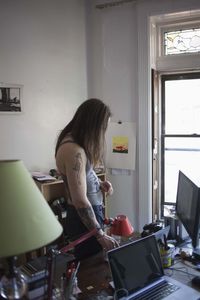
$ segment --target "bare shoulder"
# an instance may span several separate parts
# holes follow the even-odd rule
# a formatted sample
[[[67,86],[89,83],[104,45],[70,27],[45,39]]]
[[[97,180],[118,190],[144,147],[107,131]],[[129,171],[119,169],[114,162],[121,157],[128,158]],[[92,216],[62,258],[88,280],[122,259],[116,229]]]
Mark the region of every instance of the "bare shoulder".
[[[83,157],[86,156],[85,153],[84,149],[76,143],[72,142],[74,143],[66,143],[62,144],[58,150],[56,157],[61,157],[67,159],[69,158],[70,159],[78,153],[80,153]]]
[[[77,161],[81,161],[84,166],[85,164],[87,159],[86,156],[84,149],[77,144],[75,143],[64,143],[58,150],[56,157],[56,161],[58,169],[62,172],[60,173],[66,172],[66,168],[71,168],[74,164]]]

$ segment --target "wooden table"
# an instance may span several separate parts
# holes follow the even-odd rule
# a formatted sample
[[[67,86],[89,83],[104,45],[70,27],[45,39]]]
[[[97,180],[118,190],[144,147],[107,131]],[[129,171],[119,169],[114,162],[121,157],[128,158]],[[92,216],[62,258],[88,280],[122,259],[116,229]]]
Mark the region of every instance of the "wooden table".
[[[109,282],[112,281],[109,267],[108,262],[105,261],[102,252],[96,255],[82,261],[81,260],[80,268],[78,274],[78,285],[82,292],[79,295],[78,299],[85,300],[99,299],[94,296],[104,294],[108,296],[112,296],[114,292],[112,288],[109,286]],[[186,264],[182,261],[176,260],[174,265],[172,266],[172,270],[165,269],[165,273],[170,276],[184,284],[185,284],[199,291],[200,291],[200,288],[191,285],[191,279],[195,276],[200,276],[200,272],[195,270],[194,271],[194,266]],[[179,272],[183,270],[185,272]]]
[[[113,291],[111,287],[110,288],[109,283],[112,279],[111,278],[111,274],[109,268],[108,262],[106,262],[103,256],[103,255],[102,251],[100,253],[89,258],[81,261],[79,270],[78,275],[78,285],[82,293],[80,293],[78,299],[84,300],[89,299],[98,299],[94,296],[100,294],[110,296],[108,295],[113,295]]]

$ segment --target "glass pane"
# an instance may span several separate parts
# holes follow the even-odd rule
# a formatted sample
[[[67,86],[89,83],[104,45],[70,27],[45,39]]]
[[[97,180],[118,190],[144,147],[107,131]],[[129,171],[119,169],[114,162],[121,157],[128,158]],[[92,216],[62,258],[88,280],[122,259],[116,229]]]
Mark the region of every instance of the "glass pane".
[[[165,172],[164,177],[165,175],[165,202],[171,202],[175,203],[176,201],[177,184],[178,178],[178,174],[179,170],[180,170],[193,181],[194,179],[196,183],[200,181],[200,138],[165,138]]]
[[[200,28],[195,28],[197,29],[182,30],[167,32],[164,33],[164,43],[165,55],[181,54],[186,53],[192,53],[199,52],[200,50]]]
[[[200,96],[200,79],[185,79],[183,80],[173,80],[165,81],[165,134],[200,134]]]

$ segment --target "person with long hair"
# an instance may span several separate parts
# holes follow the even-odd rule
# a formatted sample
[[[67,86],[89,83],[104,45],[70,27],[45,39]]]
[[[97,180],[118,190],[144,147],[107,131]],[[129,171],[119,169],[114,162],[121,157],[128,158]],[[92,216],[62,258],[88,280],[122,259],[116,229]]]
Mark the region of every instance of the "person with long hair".
[[[113,189],[111,183],[108,181],[101,182],[93,169],[102,161],[104,151],[105,139],[105,134],[111,113],[110,108],[102,101],[98,99],[88,99],[79,106],[72,119],[61,132],[58,137],[56,145],[55,154],[57,168],[64,182],[66,190],[67,212],[65,231],[70,240],[75,240],[84,234],[95,229],[95,235],[75,247],[75,255],[77,259],[85,258],[102,250],[107,251],[118,246],[117,241],[105,233],[103,229],[104,225],[103,204],[103,196],[102,191],[112,195]]]

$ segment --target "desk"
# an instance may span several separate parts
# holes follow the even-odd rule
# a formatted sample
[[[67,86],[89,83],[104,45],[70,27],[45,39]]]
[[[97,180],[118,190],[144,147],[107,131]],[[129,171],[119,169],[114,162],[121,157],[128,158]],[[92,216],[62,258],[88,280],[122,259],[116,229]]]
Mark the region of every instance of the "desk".
[[[78,275],[78,285],[82,293],[80,293],[78,299],[84,300],[88,299],[92,299],[92,295],[98,294],[99,293],[103,291],[108,295],[112,295],[113,291],[111,287],[109,286],[109,282],[112,280],[108,264],[109,263],[104,260],[103,254],[102,252],[89,258],[82,261],[81,261],[79,270]]]
[[[81,261],[79,270],[77,275],[78,277],[78,285],[82,293],[79,294],[78,299],[81,300],[95,300],[94,296],[99,294],[103,294],[108,296],[113,295],[113,291],[109,284],[112,279],[111,276],[108,263],[104,259],[102,252]],[[195,270],[188,264],[184,263],[178,259],[177,259],[171,269],[165,269],[166,275],[171,276],[175,279],[187,285],[191,286],[191,279],[196,275],[200,276],[200,272]],[[68,259],[65,255],[57,256],[56,261],[55,284],[58,288],[60,285],[60,278],[62,274],[66,269],[66,264]],[[200,292],[200,287],[199,289],[195,288]],[[42,296],[41,300],[45,300]]]
[[[200,276],[200,271],[198,271],[194,269],[194,265],[191,264],[186,261],[185,262],[177,258],[171,268],[165,270],[165,274],[173,278],[182,283],[194,288],[200,292],[200,286],[199,288],[192,286],[191,281],[191,279],[195,276]]]
[[[96,294],[100,294],[102,291],[108,295],[113,295],[113,289],[109,286],[109,282],[112,280],[108,264],[104,259],[102,253],[100,253],[90,258],[81,261],[80,268],[78,274],[78,285],[82,292],[79,295],[78,299],[83,300],[87,300],[91,299]],[[200,276],[200,272],[193,269],[190,265],[186,264],[179,259],[176,259],[174,265],[169,269],[165,269],[165,274],[191,287],[192,287],[191,283],[191,279],[195,276]],[[200,288],[194,288],[200,292]]]

